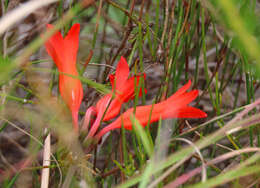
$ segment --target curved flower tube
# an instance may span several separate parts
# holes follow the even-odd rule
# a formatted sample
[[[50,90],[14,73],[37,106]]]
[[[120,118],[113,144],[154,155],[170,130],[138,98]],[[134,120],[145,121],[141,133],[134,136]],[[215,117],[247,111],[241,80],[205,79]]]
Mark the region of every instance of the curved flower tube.
[[[109,125],[102,129],[96,136],[98,140],[105,134],[110,131],[121,127],[123,123],[124,128],[130,130],[132,129],[132,123],[130,119],[131,114],[135,116],[142,126],[146,126],[150,117],[150,123],[158,121],[161,117],[162,119],[175,118],[202,118],[207,117],[207,114],[199,109],[191,107],[187,105],[194,100],[198,95],[198,90],[194,90],[186,93],[191,84],[191,80],[188,83],[181,88],[174,94],[166,100],[162,102],[152,105],[140,106],[136,108],[135,115],[133,107],[125,112],[113,122]]]
[[[84,118],[83,127],[82,125],[81,130],[88,130],[89,125],[91,125],[93,123],[92,118],[94,116],[96,116],[97,112],[96,113],[96,108],[93,106],[92,106],[88,108],[85,114]]]
[[[100,126],[101,121],[107,121],[115,117],[119,114],[121,107],[123,103],[128,101],[132,98],[134,97],[135,91],[135,87],[138,86],[141,76],[134,76],[130,78],[128,78],[129,72],[129,67],[124,57],[121,57],[121,58],[117,66],[115,74],[113,74],[109,76],[112,87],[112,92],[104,96],[100,99],[96,105],[95,110],[96,108],[97,115],[96,119],[92,126],[88,135],[87,138],[92,137],[94,136],[97,131],[99,126]],[[82,127],[87,127],[84,123]],[[141,94],[141,90],[137,93]]]
[[[80,26],[79,24],[74,24],[69,31],[66,37],[64,39],[59,31],[56,33],[45,42],[45,46],[47,53],[51,56],[59,71],[60,72],[59,77],[59,90],[61,94],[62,98],[69,107],[71,112],[75,130],[78,131],[78,113],[79,109],[83,96],[83,90],[82,85],[79,79],[75,79],[70,76],[63,74],[64,73],[75,76],[78,76],[78,72],[76,68],[76,63],[78,47]],[[54,27],[48,23],[47,28],[48,30]]]

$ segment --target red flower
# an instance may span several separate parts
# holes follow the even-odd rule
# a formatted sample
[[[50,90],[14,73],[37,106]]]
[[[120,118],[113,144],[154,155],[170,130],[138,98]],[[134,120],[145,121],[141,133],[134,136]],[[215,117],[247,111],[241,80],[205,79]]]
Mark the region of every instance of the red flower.
[[[82,99],[83,95],[83,91],[81,83],[79,79],[72,78],[72,77],[61,73],[69,74],[75,76],[79,76],[76,67],[76,63],[78,47],[79,38],[80,24],[74,24],[70,30],[65,38],[63,38],[60,32],[55,33],[50,39],[46,41],[45,45],[47,53],[51,56],[58,69],[61,74],[59,74],[59,89],[62,97],[65,102],[69,107],[71,111],[74,125],[76,132],[78,129],[78,113],[79,109]],[[53,26],[48,24],[47,29],[53,28]]]
[[[188,92],[185,91],[191,86],[191,80],[174,94],[166,100],[162,102],[153,105],[141,106],[136,108],[135,116],[143,127],[148,123],[150,116],[150,123],[157,121],[161,118],[163,119],[172,118],[202,118],[207,117],[206,113],[196,108],[187,105],[194,100],[198,96],[198,92],[199,91],[195,90]],[[132,130],[132,123],[129,116],[133,115],[134,109],[132,108],[125,112],[113,122],[109,125],[102,129],[96,136],[98,140],[106,133],[110,131],[121,127],[122,123],[125,129]]]
[[[96,106],[98,112],[104,111],[105,110],[103,106],[107,107],[107,103],[110,102],[110,103],[110,104],[105,115],[103,118],[104,122],[105,121],[109,120],[117,116],[120,111],[121,107],[121,105],[125,102],[129,101],[130,99],[134,97],[135,91],[135,87],[137,87],[141,76],[134,76],[128,79],[129,72],[129,67],[124,57],[121,57],[121,58],[117,66],[115,74],[112,74],[109,76],[111,85],[112,85],[112,93],[105,96],[101,99],[99,101]],[[115,94],[114,98],[111,102],[110,101],[112,97],[113,94]],[[140,90],[139,95],[141,95],[141,91]]]
[[[88,137],[93,137],[97,130],[100,125],[101,121],[106,121],[111,119],[115,117],[119,114],[121,107],[123,103],[128,101],[132,98],[134,97],[135,91],[135,85],[138,86],[139,82],[141,76],[136,76],[129,78],[128,77],[130,70],[129,72],[129,67],[126,61],[122,56],[117,66],[116,71],[114,75],[110,75],[110,81],[112,86],[112,90],[111,93],[106,95],[99,100],[95,107],[91,107],[91,108],[87,110],[86,114],[89,114],[95,112],[96,114],[96,119],[95,121],[91,127]],[[88,116],[90,115],[86,116],[83,125],[83,129],[87,129],[90,121]],[[112,97],[114,94],[114,98]]]

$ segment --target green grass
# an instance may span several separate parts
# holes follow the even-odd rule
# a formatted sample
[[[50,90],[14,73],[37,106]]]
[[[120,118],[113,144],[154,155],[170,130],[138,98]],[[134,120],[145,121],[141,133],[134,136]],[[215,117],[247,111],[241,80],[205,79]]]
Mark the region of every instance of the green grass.
[[[79,183],[85,183],[90,187],[163,187],[167,185],[181,185],[185,187],[246,186],[259,186],[259,151],[260,139],[259,88],[260,64],[259,5],[256,0],[204,0],[200,1],[192,0],[162,1],[158,0],[144,1],[103,0],[92,3],[88,1],[67,4],[62,1],[57,5],[52,4],[43,17],[50,15],[56,29],[46,32],[38,30],[33,35],[29,32],[19,33],[24,24],[28,24],[30,19],[16,25],[2,36],[0,61],[0,187],[19,187],[20,182],[25,182],[25,186],[40,187],[42,164],[43,143],[48,132],[52,134],[52,151],[49,182],[49,187],[79,187]],[[80,110],[80,119],[83,119],[86,109],[97,102],[100,97],[110,91],[108,75],[114,71],[109,66],[115,67],[121,55],[126,58],[132,75],[146,74],[146,80],[141,78],[140,84],[135,86],[135,96],[131,102],[123,104],[121,113],[132,107],[136,108],[140,105],[155,104],[169,97],[188,81],[192,80],[192,89],[199,89],[199,96],[192,105],[205,111],[209,116],[203,119],[160,120],[143,128],[135,117],[130,118],[135,128],[131,131],[123,128],[113,131],[99,145],[92,142],[83,142],[84,138],[78,138],[72,128],[70,113],[60,96],[58,82],[59,73],[44,50],[44,43],[55,31],[62,30],[66,34],[74,22],[81,23],[81,28],[77,64],[81,74],[77,78],[81,80],[84,88],[84,98]],[[92,49],[93,55],[87,67],[83,66]],[[4,11],[8,10],[9,1],[3,1]],[[15,44],[20,44],[15,51],[11,50]],[[36,22],[31,31],[39,27]],[[21,39],[17,37],[23,34],[27,37]],[[201,177],[206,171],[204,183]],[[203,162],[197,151],[202,153]],[[137,97],[141,89],[142,97]]]

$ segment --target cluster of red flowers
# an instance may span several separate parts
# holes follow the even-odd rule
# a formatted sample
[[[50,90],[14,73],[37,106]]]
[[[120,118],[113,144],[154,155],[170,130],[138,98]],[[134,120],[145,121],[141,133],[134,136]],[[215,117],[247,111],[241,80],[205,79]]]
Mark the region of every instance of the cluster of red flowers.
[[[89,130],[87,138],[95,138],[100,139],[103,135],[112,130],[119,128],[121,128],[122,123],[125,129],[132,130],[132,124],[130,117],[133,113],[142,126],[146,126],[148,122],[152,123],[160,119],[175,118],[202,118],[207,116],[207,114],[199,109],[187,105],[191,102],[198,96],[198,91],[194,90],[187,92],[188,88],[192,85],[190,81],[166,100],[153,105],[139,106],[135,109],[131,108],[122,114],[114,121],[99,131],[100,123],[110,120],[119,114],[122,104],[134,98],[135,93],[141,95],[141,91],[135,91],[141,78],[145,79],[145,75],[134,76],[129,78],[129,67],[125,59],[122,56],[118,64],[115,73],[110,75],[110,82],[112,86],[112,92],[104,96],[98,101],[96,105],[87,109],[81,129],[84,130]],[[78,131],[78,113],[83,94],[83,89],[80,80],[62,73],[66,73],[75,76],[79,76],[76,67],[76,61],[78,46],[80,26],[79,24],[74,24],[64,39],[59,31],[51,37],[45,44],[46,49],[48,53],[52,58],[61,73],[59,76],[59,89],[64,102],[67,104],[71,111],[75,130]],[[95,117],[94,121],[90,121],[92,116]],[[47,29],[53,28],[48,24]]]

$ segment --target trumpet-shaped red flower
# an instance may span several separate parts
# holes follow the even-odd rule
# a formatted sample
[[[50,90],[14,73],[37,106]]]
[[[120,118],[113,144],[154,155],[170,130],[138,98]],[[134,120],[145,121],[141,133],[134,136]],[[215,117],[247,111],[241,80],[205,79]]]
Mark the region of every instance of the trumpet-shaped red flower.
[[[119,114],[121,107],[123,103],[128,101],[132,98],[134,97],[135,91],[135,85],[138,86],[140,79],[141,76],[134,76],[130,78],[128,78],[129,74],[129,67],[126,61],[122,56],[117,66],[115,74],[110,75],[110,80],[112,87],[112,91],[108,94],[101,98],[98,102],[95,107],[92,107],[87,110],[86,114],[88,114],[85,118],[83,125],[83,129],[87,129],[90,121],[89,118],[89,114],[97,114],[96,115],[96,119],[92,126],[88,135],[88,137],[93,137],[97,130],[100,125],[101,121],[106,121],[111,119],[115,117]],[[140,90],[139,92],[138,91],[139,95],[141,94]]]
[[[106,121],[111,119],[117,116],[120,111],[121,107],[121,105],[125,102],[129,101],[130,99],[134,97],[135,91],[135,87],[138,87],[140,78],[142,76],[134,76],[130,78],[128,78],[129,74],[129,67],[124,57],[121,57],[121,58],[117,66],[115,74],[112,74],[109,76],[111,85],[112,85],[112,93],[105,96],[98,102],[96,106],[97,110],[99,113],[104,110],[104,106],[107,107],[107,103],[110,102],[110,105],[108,106],[107,113],[104,115],[103,120]],[[113,94],[115,95],[113,100],[111,100]],[[141,95],[141,91],[140,90],[139,95]]]
[[[122,104],[134,97],[135,91],[135,87],[138,86],[140,80],[140,76],[128,78],[129,70],[128,64],[122,56],[116,68],[116,72],[114,75],[110,75],[110,80],[112,87],[112,92],[106,95],[98,101],[95,107],[91,107],[87,110],[83,126],[84,129],[87,129],[89,124],[91,124],[91,116],[95,114],[96,118],[90,129],[90,131],[87,138],[95,137],[99,140],[103,135],[110,131],[121,127],[122,123],[126,129],[132,130],[132,123],[130,119],[131,115],[134,115],[139,121],[141,125],[146,126],[149,121],[151,123],[159,120],[160,118],[164,119],[171,118],[200,118],[207,117],[207,114],[199,109],[187,105],[190,103],[198,96],[198,90],[195,90],[188,92],[187,91],[191,84],[191,80],[165,101],[152,105],[140,106],[135,109],[135,115],[134,113],[134,108],[129,109],[125,112],[113,122],[104,128],[96,134],[101,123],[101,121],[106,121],[111,119],[115,117],[119,114]],[[114,92],[115,97],[111,98]],[[140,91],[138,91],[138,92],[140,96]]]
[[[199,109],[187,105],[191,102],[198,96],[198,90],[194,90],[189,92],[186,92],[189,87],[190,87],[191,83],[190,81],[181,88],[174,94],[166,100],[162,102],[153,105],[149,105],[136,107],[135,115],[133,107],[125,112],[113,122],[109,125],[102,129],[96,136],[98,140],[106,133],[110,131],[121,127],[122,123],[125,129],[132,130],[132,123],[130,119],[131,114],[135,116],[142,126],[146,126],[150,117],[150,123],[157,121],[161,118],[163,119],[172,118],[202,118],[207,117],[207,114]]]
[[[68,75],[78,76],[78,72],[76,68],[76,63],[78,47],[79,38],[80,24],[74,24],[70,30],[65,38],[63,38],[60,32],[55,33],[50,39],[46,41],[45,45],[47,53],[51,56],[54,62],[58,68],[59,72],[62,72],[59,75],[59,89],[62,97],[65,102],[69,107],[71,111],[74,125],[77,132],[78,128],[78,113],[80,105],[82,100],[83,94],[83,90],[82,85],[79,79],[72,78],[72,77]],[[54,27],[48,23],[47,28],[48,30]],[[66,75],[62,73],[70,74]]]

